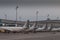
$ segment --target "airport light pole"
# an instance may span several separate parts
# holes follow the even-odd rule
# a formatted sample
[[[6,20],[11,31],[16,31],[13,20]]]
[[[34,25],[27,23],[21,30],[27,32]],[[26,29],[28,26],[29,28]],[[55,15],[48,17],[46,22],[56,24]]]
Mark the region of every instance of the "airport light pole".
[[[5,20],[7,20],[7,14],[3,15],[5,16]],[[6,26],[6,22],[5,24],[2,25]]]
[[[36,24],[37,26],[38,16],[39,11],[36,11]]]
[[[46,29],[48,29],[48,22],[46,20],[46,25],[44,31],[50,31]],[[51,20],[49,18],[49,13],[47,16],[47,20]]]
[[[18,11],[17,13],[18,6],[16,6],[16,22],[17,20],[17,15]]]
[[[39,11],[36,11],[36,24],[34,30],[35,33],[36,31],[38,19],[38,15]]]
[[[16,25],[17,27],[17,22],[18,12],[18,7],[19,9],[18,5],[18,1],[20,0],[17,0],[16,12]]]

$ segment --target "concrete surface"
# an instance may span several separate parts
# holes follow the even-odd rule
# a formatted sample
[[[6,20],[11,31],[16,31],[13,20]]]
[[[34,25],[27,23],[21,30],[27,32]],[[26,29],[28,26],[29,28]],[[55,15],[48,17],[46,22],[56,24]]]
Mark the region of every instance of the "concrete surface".
[[[0,40],[60,40],[60,32],[56,32],[56,34],[52,32],[42,32],[38,33],[30,33],[26,34],[20,33],[8,33],[10,34],[6,33],[0,33]]]

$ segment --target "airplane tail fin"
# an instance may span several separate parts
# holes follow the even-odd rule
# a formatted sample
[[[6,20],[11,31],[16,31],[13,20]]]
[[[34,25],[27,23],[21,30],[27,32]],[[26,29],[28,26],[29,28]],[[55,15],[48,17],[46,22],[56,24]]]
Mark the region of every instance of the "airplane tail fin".
[[[29,28],[29,20],[27,20],[27,23],[26,21],[23,27],[25,28]]]
[[[26,22],[23,27],[24,27],[28,24]]]
[[[44,30],[46,30],[51,31],[53,27],[52,28],[52,24],[48,26],[46,24]]]
[[[47,28],[47,24],[44,25],[44,30],[48,29]]]
[[[53,28],[53,24],[51,24],[50,32]]]
[[[32,26],[32,28],[34,28],[36,24],[34,23]]]
[[[45,23],[42,27],[42,29],[45,29],[46,24]]]

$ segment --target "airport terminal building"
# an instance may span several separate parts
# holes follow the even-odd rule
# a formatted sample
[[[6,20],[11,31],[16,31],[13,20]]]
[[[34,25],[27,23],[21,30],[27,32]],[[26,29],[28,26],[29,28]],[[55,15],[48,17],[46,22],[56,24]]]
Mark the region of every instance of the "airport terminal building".
[[[41,25],[47,24],[47,26],[51,26],[52,25],[54,27],[60,27],[60,20],[44,20],[40,21],[30,21],[29,24],[32,25],[37,22],[38,27],[39,26],[43,26]],[[0,26],[4,25],[5,27],[6,25],[9,26],[15,26],[16,23],[18,26],[23,26],[24,25],[26,21],[16,21],[12,20],[0,19]],[[7,24],[11,24],[9,25]]]

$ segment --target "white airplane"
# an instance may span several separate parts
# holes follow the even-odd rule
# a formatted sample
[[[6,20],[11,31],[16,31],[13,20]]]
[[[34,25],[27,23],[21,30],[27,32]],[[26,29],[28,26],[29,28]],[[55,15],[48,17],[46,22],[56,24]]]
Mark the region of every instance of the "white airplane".
[[[51,31],[52,29],[51,24],[48,24],[47,29],[47,31]]]
[[[51,32],[52,31],[60,31],[60,28],[52,28]]]
[[[34,30],[36,24],[34,23],[31,28],[30,26],[26,31],[30,32]]]
[[[45,26],[44,24],[42,28],[39,28],[39,26],[36,30],[37,32],[42,31],[45,29],[46,23]]]
[[[6,26],[0,27],[0,31],[4,30],[6,32],[19,32],[23,31],[26,27],[27,22],[26,24],[25,22],[25,25],[22,27],[10,27],[8,26],[4,27]]]

